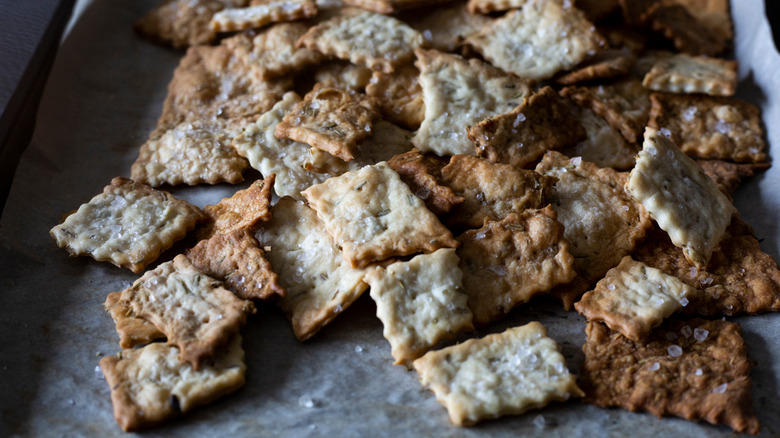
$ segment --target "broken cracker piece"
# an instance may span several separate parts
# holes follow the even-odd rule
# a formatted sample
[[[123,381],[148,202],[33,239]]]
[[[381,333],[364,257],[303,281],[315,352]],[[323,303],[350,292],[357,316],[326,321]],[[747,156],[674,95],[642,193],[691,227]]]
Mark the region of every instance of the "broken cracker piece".
[[[695,57],[684,54],[675,54],[658,60],[644,77],[642,84],[651,90],[672,93],[685,93],[689,94],[700,93],[715,96],[730,96],[735,93],[737,84],[737,62],[714,58],[703,57],[699,56]]]
[[[588,108],[584,108],[572,104],[569,108],[573,116],[577,118],[585,130],[587,138],[573,146],[561,148],[559,152],[569,157],[580,157],[585,161],[591,162],[600,167],[609,167],[619,170],[628,170],[634,166],[635,158],[638,148],[628,143],[619,131],[615,129],[601,117]]]
[[[563,74],[555,78],[556,83],[567,85],[599,79],[605,79],[623,76],[630,73],[637,59],[630,49],[624,47],[620,49],[612,49],[602,50],[575,67],[573,71]]]
[[[215,234],[228,234],[238,230],[256,227],[258,222],[269,220],[271,216],[270,207],[275,179],[275,174],[271,173],[264,180],[258,180],[251,184],[249,188],[238,191],[231,197],[222,199],[217,205],[206,205],[203,209],[208,218],[207,224],[201,233],[201,239],[206,239]]]
[[[734,192],[741,183],[742,179],[754,176],[755,172],[768,169],[771,165],[770,163],[742,163],[738,164],[719,160],[696,160],[696,164],[703,170],[705,174],[713,180],[720,191],[729,196]]]
[[[313,17],[318,12],[316,3],[312,0],[269,0],[260,4],[239,8],[226,8],[214,14],[211,19],[209,24],[212,30],[219,33],[232,32],[262,27],[272,23],[292,21]]]
[[[457,52],[466,37],[481,30],[493,20],[489,17],[470,13],[467,9],[466,1],[453,1],[449,3],[436,8],[434,13],[422,13],[418,11],[411,11],[402,15],[402,19],[421,34],[430,48],[443,52]]]
[[[148,344],[159,339],[165,339],[165,334],[160,331],[150,322],[135,315],[130,304],[121,299],[121,292],[113,292],[108,295],[104,305],[105,309],[111,316],[115,324],[116,330],[120,338],[120,347],[124,349],[132,348],[136,346]]]
[[[431,154],[423,154],[416,148],[408,152],[394,156],[388,162],[388,166],[399,174],[402,181],[407,184],[414,194],[425,202],[426,207],[433,213],[439,216],[446,214],[456,205],[464,202],[465,198],[456,194],[450,187],[441,183],[441,169],[447,164],[445,160]]]
[[[217,37],[208,24],[215,13],[227,7],[239,7],[246,6],[248,0],[164,0],[134,24],[134,30],[140,34],[160,43],[169,45],[176,49],[181,49],[191,46],[207,44]]]
[[[357,92],[363,92],[371,80],[373,71],[367,67],[340,60],[332,60],[318,64],[314,76],[314,80],[322,86],[326,88],[335,88],[343,90],[353,90]]]
[[[419,83],[420,70],[409,64],[397,69],[393,74],[387,74],[380,72],[374,72],[370,82],[366,87],[366,94],[377,99],[384,118],[407,129],[416,130],[424,120],[425,107],[423,102],[422,89]]]
[[[718,29],[699,21],[683,6],[679,4],[659,4],[651,7],[647,14],[647,21],[655,31],[672,41],[677,50],[693,55],[717,56],[725,52],[731,44],[731,35],[720,33]]]

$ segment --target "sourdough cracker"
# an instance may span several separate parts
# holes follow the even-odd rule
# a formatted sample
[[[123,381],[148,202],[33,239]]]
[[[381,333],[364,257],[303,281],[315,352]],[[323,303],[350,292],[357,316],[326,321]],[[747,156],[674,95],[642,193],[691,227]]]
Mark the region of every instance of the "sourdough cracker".
[[[682,54],[675,54],[658,59],[650,70],[643,78],[642,85],[654,91],[691,94],[698,93],[716,96],[730,96],[735,93],[737,84],[737,62],[727,60]]]
[[[265,179],[255,181],[247,189],[238,191],[231,197],[222,199],[217,205],[206,205],[203,209],[207,217],[207,223],[201,231],[201,238],[207,238],[215,234],[228,234],[238,230],[255,227],[258,222],[265,221],[271,218],[270,207],[275,179],[275,174],[270,174]]]
[[[769,163],[734,163],[718,160],[696,160],[696,164],[703,170],[705,174],[713,180],[720,191],[729,196],[734,192],[741,183],[742,179],[754,176],[756,171],[766,170],[772,165]]]
[[[697,20],[685,7],[679,4],[658,4],[648,11],[646,20],[650,23],[652,29],[672,41],[677,50],[693,55],[717,56],[726,51],[731,43],[731,35],[720,33],[718,29],[710,26]]]
[[[232,32],[261,27],[273,23],[298,20],[313,17],[318,12],[316,3],[312,0],[269,0],[259,4],[240,8],[226,8],[214,14],[211,19],[209,24],[212,30],[218,33]]]
[[[466,2],[461,0],[455,0],[439,7],[432,13],[420,13],[420,11],[412,11],[401,16],[403,20],[420,33],[430,48],[443,52],[455,52],[462,48],[462,44],[466,37],[481,30],[493,20],[489,17],[468,12]]]
[[[108,295],[104,305],[105,310],[109,313],[115,324],[116,331],[120,338],[119,344],[121,348],[126,349],[141,345],[145,345],[159,339],[165,339],[165,334],[156,328],[153,324],[146,320],[138,317],[133,311],[130,303],[121,299],[121,292],[113,292]]]
[[[561,148],[560,152],[564,155],[571,157],[580,157],[584,160],[595,164],[600,167],[609,167],[619,170],[629,170],[635,165],[635,158],[638,148],[628,143],[620,132],[613,128],[606,120],[589,109],[572,104],[569,108],[573,116],[577,118],[585,130],[587,138],[573,146]]]
[[[362,65],[357,65],[346,61],[336,60],[332,60],[318,64],[314,76],[314,80],[322,86],[328,88],[335,88],[343,90],[353,90],[357,92],[363,92],[371,81],[373,71],[367,67]]]
[[[136,32],[155,41],[171,46],[176,49],[181,49],[191,46],[207,44],[217,37],[209,25],[212,15],[227,7],[241,7],[246,6],[248,0],[164,0],[157,6],[135,23],[134,28]]]
[[[464,202],[465,198],[454,193],[452,189],[441,182],[442,178],[441,170],[448,163],[443,159],[433,154],[422,154],[418,149],[412,149],[411,151],[397,155],[388,160],[388,166],[398,174],[403,182],[408,185],[414,194],[425,202],[426,207],[433,213],[439,216],[446,214],[455,206]]]
[[[409,63],[398,69],[394,73],[390,74],[379,72],[374,72],[370,82],[366,87],[366,94],[377,99],[384,118],[405,128],[413,130],[418,129],[424,118],[425,108],[422,93],[422,89],[419,83],[419,70]]]
[[[637,59],[630,49],[624,47],[620,49],[611,49],[603,50],[590,57],[580,64],[572,71],[560,75],[555,78],[555,82],[565,85],[570,85],[581,82],[619,77],[630,73]]]

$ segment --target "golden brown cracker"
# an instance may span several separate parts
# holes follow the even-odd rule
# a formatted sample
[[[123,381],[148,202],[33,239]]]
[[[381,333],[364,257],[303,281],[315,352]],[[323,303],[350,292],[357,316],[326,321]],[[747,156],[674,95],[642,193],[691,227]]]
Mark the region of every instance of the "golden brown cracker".
[[[430,48],[443,52],[455,53],[461,48],[466,37],[481,30],[492,21],[491,17],[469,13],[465,1],[455,0],[447,4],[443,5],[428,13],[424,11],[411,11],[401,15],[402,19],[421,34]]]
[[[422,154],[417,148],[410,151],[393,157],[388,162],[389,167],[398,173],[403,182],[408,185],[414,194],[425,202],[426,207],[432,212],[438,216],[448,213],[454,206],[464,202],[465,198],[454,193],[451,188],[441,183],[441,169],[448,163],[443,159],[431,154]]]
[[[675,54],[658,60],[644,77],[642,85],[650,89],[661,92],[693,94],[698,93],[716,96],[730,96],[735,93],[737,85],[737,62],[721,59],[698,56],[691,56],[684,54]]]
[[[693,55],[717,56],[725,52],[730,46],[730,35],[721,33],[718,29],[698,21],[684,6],[677,4],[659,4],[654,6],[648,11],[646,19],[654,31],[671,40],[677,50]]]
[[[228,234],[241,229],[250,229],[256,226],[258,222],[269,220],[271,216],[270,207],[276,174],[270,174],[265,179],[257,180],[246,189],[237,191],[233,196],[223,199],[215,205],[206,205],[203,210],[208,218],[206,224],[200,234],[201,240],[216,234]]]
[[[312,0],[268,0],[259,4],[238,8],[226,8],[214,14],[209,23],[211,29],[218,33],[232,32],[261,27],[274,23],[299,20],[312,17],[318,12],[316,3]]]
[[[345,4],[382,14],[396,14],[405,10],[419,8],[425,6],[429,6],[448,2],[451,0],[343,0]]]
[[[124,349],[132,348],[136,346],[148,344],[156,340],[165,338],[165,334],[160,331],[150,322],[135,315],[129,302],[121,300],[121,292],[115,292],[108,295],[104,305],[105,309],[111,316],[114,322],[116,330],[120,338],[120,347]]]
[[[627,170],[633,167],[635,163],[635,156],[638,151],[637,147],[628,143],[620,132],[616,130],[600,116],[589,109],[572,104],[570,108],[571,112],[579,121],[586,131],[587,138],[573,146],[561,148],[559,152],[570,157],[580,157],[584,160],[595,164],[600,167],[609,167],[619,170]]]
[[[705,174],[713,180],[720,191],[729,196],[734,192],[741,183],[742,179],[754,176],[755,172],[768,169],[771,165],[770,163],[734,163],[718,160],[696,160],[696,164],[703,170]]]
[[[620,49],[610,49],[600,51],[577,66],[571,71],[560,75],[555,78],[555,81],[560,84],[567,85],[599,79],[608,79],[626,75],[630,72],[636,61],[636,58],[630,50],[626,48]]]
[[[469,13],[474,14],[487,14],[521,8],[527,3],[534,0],[469,0],[467,6]]]
[[[391,74],[379,72],[374,72],[370,82],[366,87],[366,94],[377,99],[383,116],[387,120],[411,130],[417,130],[424,119],[425,108],[422,93],[422,89],[419,83],[419,70],[411,64],[401,67]]]
[[[314,80],[322,85],[323,87],[336,88],[344,90],[353,90],[359,92],[364,92],[372,78],[373,71],[366,66],[353,64],[347,61],[335,60],[330,60],[319,64],[314,73]]]
[[[247,4],[247,0],[164,0],[134,24],[135,31],[144,36],[177,49],[181,49],[191,46],[206,44],[210,43],[216,36],[209,23],[215,13],[227,7],[241,7]]]

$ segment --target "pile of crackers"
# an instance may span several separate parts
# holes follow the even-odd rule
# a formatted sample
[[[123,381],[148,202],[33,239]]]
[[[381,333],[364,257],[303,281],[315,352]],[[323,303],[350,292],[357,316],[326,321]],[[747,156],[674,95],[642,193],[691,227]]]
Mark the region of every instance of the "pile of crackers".
[[[780,271],[733,206],[731,195],[742,179],[769,167],[758,108],[736,98],[737,62],[721,59],[732,49],[733,29],[727,0],[343,0],[165,0],[136,24],[137,32],[176,49],[188,48],[173,75],[158,124],[142,146],[129,178],[119,177],[50,232],[61,248],[143,274],[129,288],[108,295],[104,305],[116,324],[122,351],[99,362],[110,387],[116,421],[126,432],[156,425],[241,388],[245,373],[240,330],[260,299],[275,302],[289,317],[295,337],[308,340],[369,289],[395,363],[414,369],[459,426],[581,397],[588,403],[724,424],[741,433],[759,432],[750,394],[752,365],[738,325],[724,317],[780,310]],[[538,322],[452,345],[477,327],[486,327],[537,295],[551,295],[587,318],[584,366],[577,377],[569,371],[558,345]],[[165,185],[239,183],[250,166],[264,177],[216,204],[198,208],[158,188]],[[193,243],[186,252],[147,270],[160,254],[189,234]]]

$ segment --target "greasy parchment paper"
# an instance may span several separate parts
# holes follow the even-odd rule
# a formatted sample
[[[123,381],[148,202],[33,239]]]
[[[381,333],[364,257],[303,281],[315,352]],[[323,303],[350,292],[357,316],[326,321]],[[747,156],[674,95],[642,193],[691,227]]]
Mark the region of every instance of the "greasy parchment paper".
[[[83,12],[64,39],[42,101],[34,139],[22,158],[0,224],[0,436],[123,436],[113,419],[108,386],[95,369],[100,357],[118,352],[118,338],[101,304],[108,293],[124,289],[137,277],[131,273],[85,257],[71,258],[49,238],[49,230],[68,212],[94,196],[117,175],[127,176],[140,146],[156,123],[171,75],[182,53],[156,46],[134,36],[130,25],[155,4],[154,0],[113,1],[82,2]],[[477,437],[508,436],[732,436],[729,429],[672,418],[660,420],[648,414],[601,409],[575,401],[553,404],[544,410],[487,422],[473,428],[456,428],[449,423],[445,409],[418,383],[416,374],[393,364],[389,349],[368,293],[310,341],[301,344],[294,337],[285,317],[273,306],[263,306],[243,330],[248,367],[246,386],[236,393],[145,436],[434,436]],[[774,49],[760,0],[733,0],[737,55],[740,62],[739,96],[761,105],[773,160],[780,155],[780,55]],[[765,436],[780,435],[780,348],[780,315],[769,314],[753,317],[733,318],[742,325],[752,359],[758,363],[753,371],[755,407]],[[764,250],[777,258],[780,253],[777,218],[780,213],[780,168],[776,166],[743,185],[735,196],[740,213],[756,230]],[[583,361],[584,320],[574,312],[565,313],[551,300],[539,299],[513,312],[507,319],[476,336],[537,320],[547,326],[551,337],[558,341],[574,373]],[[234,192],[237,187],[223,186],[174,188],[171,192],[201,207]],[[162,256],[165,261],[184,248],[180,245]],[[249,182],[260,175],[247,173]]]

